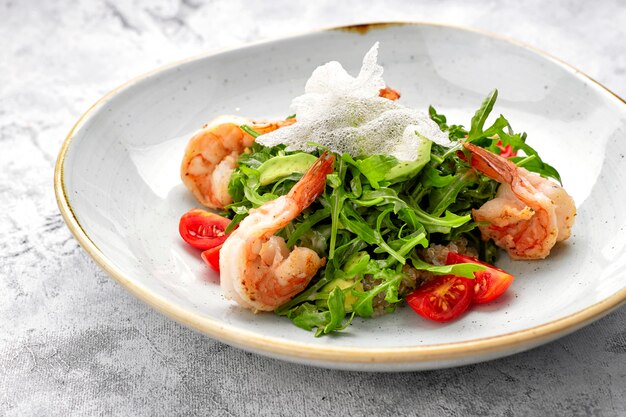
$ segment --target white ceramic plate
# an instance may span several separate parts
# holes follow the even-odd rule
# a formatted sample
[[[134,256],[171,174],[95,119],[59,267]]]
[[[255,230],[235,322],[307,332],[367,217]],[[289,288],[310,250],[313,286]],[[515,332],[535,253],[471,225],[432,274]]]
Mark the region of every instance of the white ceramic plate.
[[[570,66],[515,42],[463,29],[429,24],[382,24],[330,30],[261,44],[178,63],[133,80],[104,97],[78,121],[63,146],[57,163],[55,186],[60,209],[72,232],[92,257],[128,290],[171,318],[226,343],[272,357],[333,368],[386,371],[432,369],[482,361],[526,350],[578,329],[614,309],[626,299],[626,173],[625,164],[626,104],[608,91]],[[404,104],[426,110],[430,103],[455,122],[466,124],[488,91],[498,87],[500,95],[494,114],[504,113],[516,129],[528,131],[530,143],[561,172],[565,185],[577,203],[578,215],[572,239],[556,248],[548,261],[512,262],[503,257],[501,265],[517,277],[507,296],[494,304],[478,307],[455,322],[443,325],[426,322],[404,307],[392,315],[368,320],[357,319],[342,335],[318,338],[292,325],[290,321],[271,314],[254,315],[223,299],[217,278],[178,237],[177,226],[180,215],[197,204],[180,183],[178,169],[184,146],[191,133],[218,114],[237,114],[253,117],[278,117],[288,115],[290,100],[303,92],[304,83],[316,66],[337,59],[352,73],[358,71],[363,55],[378,40],[387,83],[401,91]]]

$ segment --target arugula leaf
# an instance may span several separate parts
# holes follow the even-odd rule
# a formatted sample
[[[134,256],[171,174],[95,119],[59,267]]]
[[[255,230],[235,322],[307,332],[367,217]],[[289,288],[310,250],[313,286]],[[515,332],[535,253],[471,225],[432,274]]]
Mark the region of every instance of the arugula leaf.
[[[326,326],[331,322],[331,312],[328,310],[319,311],[321,310],[314,304],[306,302],[300,305],[288,313],[287,316],[297,326],[306,330],[310,331],[314,328],[318,328],[317,336],[321,335]]]
[[[429,112],[429,116],[439,127],[442,131],[447,132],[450,139],[453,140],[458,140],[466,137],[468,133],[463,126],[459,125],[452,125],[448,126],[446,117],[442,114],[438,114],[435,108],[431,105],[428,110]]]
[[[309,216],[301,223],[297,225],[295,229],[291,234],[287,243],[287,247],[293,247],[299,238],[307,232],[314,226],[321,221],[327,218],[330,214],[330,210],[327,208],[322,208]]]
[[[396,191],[390,188],[380,188],[376,190],[367,190],[363,191],[361,198],[352,200],[356,204],[360,206],[369,207],[379,205],[384,205],[391,204],[395,213],[407,207],[407,203],[405,201],[398,197]]]
[[[455,178],[451,175],[441,175],[438,170],[437,170],[431,166],[428,166],[424,168],[422,179],[422,183],[424,187],[431,187],[440,188],[447,187]]]
[[[344,259],[350,259],[351,256],[364,249],[369,245],[358,237],[356,237],[337,247],[335,253],[335,257],[333,260],[336,266],[340,266]]]
[[[527,170],[535,172],[545,177],[555,178],[562,185],[561,177],[556,169],[542,160],[535,149],[526,143],[526,133],[518,134],[510,134],[502,130],[497,133],[505,146],[509,144],[513,147],[514,150],[521,150],[529,157],[533,157],[524,166]],[[528,158],[526,158],[517,156],[509,159],[516,163]]]
[[[398,289],[404,275],[403,273],[388,269],[384,269],[374,274],[374,278],[383,280],[380,284],[368,291],[362,291],[352,290],[352,294],[358,299],[353,305],[353,310],[355,314],[361,317],[371,317],[374,312],[373,300],[380,293],[384,291],[387,293],[385,298],[389,297],[391,303],[399,301],[397,297]]]
[[[482,265],[471,263],[462,263],[450,265],[433,265],[425,262],[416,256],[411,256],[411,262],[414,268],[420,270],[425,270],[440,275],[450,274],[475,279],[474,272],[484,270],[487,268]]]
[[[497,89],[495,89],[486,97],[481,106],[474,115],[471,120],[471,125],[470,130],[468,134],[467,141],[470,142],[483,136],[483,127],[488,117],[492,110],[497,98],[498,93]]]
[[[381,249],[389,254],[402,264],[406,261],[404,257],[391,248],[383,238],[381,234],[378,230],[373,230],[368,224],[356,211],[346,206],[340,216],[342,224],[350,231],[369,244],[378,246]]]
[[[429,196],[429,211],[432,215],[437,216],[441,215],[451,205],[456,202],[459,194],[464,189],[476,184],[477,180],[477,177],[474,170],[467,168],[461,170],[451,178],[453,178],[446,187],[433,189]]]
[[[449,233],[451,229],[462,226],[471,220],[471,215],[468,214],[461,216],[449,211],[446,211],[444,217],[438,217],[430,214],[422,210],[418,207],[414,207],[413,210],[418,221],[431,233]]]
[[[510,127],[508,120],[504,116],[500,115],[496,120],[493,125],[488,128],[483,132],[481,133],[481,137],[485,137],[490,138],[498,135],[502,132],[504,128]],[[496,140],[499,138],[495,138]]]
[[[562,185],[562,180],[559,173],[555,168],[548,164],[544,162],[535,154],[528,157],[523,157],[517,156],[509,158],[512,161],[518,165],[518,166],[522,166],[528,170],[539,174],[545,177],[552,178],[556,180]]]
[[[343,291],[339,287],[335,287],[330,293],[328,297],[327,303],[330,314],[330,319],[327,325],[324,327],[323,332],[327,334],[335,330],[338,330],[342,328],[342,323],[346,315],[345,306],[345,297]],[[348,322],[344,327],[350,323]]]
[[[330,206],[331,230],[328,259],[333,260],[335,256],[335,250],[339,225],[339,220],[342,210],[344,201],[347,197],[346,193],[343,187],[345,181],[346,167],[342,158],[337,161],[339,165],[338,170],[334,173],[327,176],[327,180],[332,188],[331,195],[326,200]]]
[[[393,157],[385,155],[374,155],[361,159],[355,160],[348,154],[342,155],[342,159],[359,170],[366,178],[372,187],[372,188],[377,189],[380,187],[379,182],[383,181],[389,170],[398,164],[398,160]]]
[[[393,249],[400,255],[404,257],[414,249],[417,245],[421,245],[423,247],[428,247],[428,240],[426,237],[426,232],[422,227],[422,231],[416,231],[407,236],[398,239],[392,240],[388,242],[389,246]],[[376,253],[380,253],[380,251],[376,249],[373,251]]]

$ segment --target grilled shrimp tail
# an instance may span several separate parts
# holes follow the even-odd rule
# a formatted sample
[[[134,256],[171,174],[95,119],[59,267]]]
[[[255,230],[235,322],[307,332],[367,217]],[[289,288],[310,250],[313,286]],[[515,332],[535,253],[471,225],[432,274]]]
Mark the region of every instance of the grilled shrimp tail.
[[[517,174],[517,166],[510,161],[471,143],[467,142],[463,142],[464,147],[471,152],[471,157],[470,161],[472,167],[489,177],[501,183],[511,183]]]
[[[326,183],[325,179],[327,175],[332,173],[335,157],[326,150],[320,157],[307,171],[297,184],[288,192],[288,197],[293,200],[303,210],[309,206],[323,191]],[[322,177],[324,180],[320,180]]]

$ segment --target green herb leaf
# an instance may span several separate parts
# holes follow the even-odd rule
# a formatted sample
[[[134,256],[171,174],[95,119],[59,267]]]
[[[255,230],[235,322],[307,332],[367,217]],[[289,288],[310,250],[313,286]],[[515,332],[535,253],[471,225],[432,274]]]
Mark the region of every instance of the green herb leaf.
[[[327,303],[330,314],[330,319],[328,323],[324,328],[324,333],[327,334],[342,327],[342,323],[345,317],[346,313],[344,304],[345,302],[345,297],[343,291],[339,287],[335,287],[329,294]]]
[[[346,167],[343,159],[339,159],[337,162],[339,166],[336,172],[327,176],[327,181],[332,189],[331,195],[327,199],[329,206],[330,204],[331,226],[331,230],[328,259],[333,260],[335,255],[335,250],[339,225],[339,220],[343,207],[344,200],[347,198],[347,194],[342,186],[344,183],[346,171]]]
[[[368,291],[361,291],[353,290],[352,293],[358,300],[353,304],[353,310],[355,314],[361,317],[371,317],[374,312],[373,300],[380,293],[384,291],[391,294],[389,297],[392,300],[397,300],[397,291],[404,275],[403,273],[388,269],[384,269],[375,274],[374,278],[383,280],[380,284]]]
[[[437,123],[440,129],[445,132],[448,132],[448,135],[451,140],[457,140],[462,139],[466,137],[468,133],[463,126],[459,125],[452,125],[448,126],[446,117],[442,114],[438,114],[433,106],[429,106],[429,115],[432,120]]]
[[[304,303],[289,312],[288,317],[297,326],[303,329],[310,331],[316,328],[323,330],[331,321],[331,315],[330,311],[320,311],[316,305],[311,303]],[[320,332],[317,333],[316,336],[318,336]]]
[[[453,176],[453,180],[445,187],[435,189],[429,194],[430,203],[429,212],[435,216],[439,216],[453,204],[457,201],[457,197],[461,191],[477,183],[477,177],[474,170],[467,168],[461,170]]]
[[[485,99],[480,107],[472,118],[471,121],[471,126],[468,135],[467,141],[470,142],[483,136],[483,128],[486,121],[493,108],[494,105],[497,99],[498,92],[495,88]]]
[[[473,263],[462,263],[450,265],[433,265],[425,262],[416,256],[411,256],[411,262],[414,268],[418,270],[425,270],[436,274],[443,275],[449,274],[474,279],[474,272],[485,270],[485,266]]]
[[[355,167],[364,175],[374,190],[375,189],[379,188],[379,182],[383,181],[388,171],[393,167],[398,164],[398,160],[394,157],[383,155],[375,155],[362,159],[354,160],[349,154],[344,154],[341,158],[354,167]]]

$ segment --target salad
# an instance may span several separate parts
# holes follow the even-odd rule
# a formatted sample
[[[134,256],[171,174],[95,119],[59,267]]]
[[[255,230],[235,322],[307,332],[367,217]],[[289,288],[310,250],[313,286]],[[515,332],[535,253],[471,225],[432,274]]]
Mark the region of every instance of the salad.
[[[406,303],[423,318],[440,322],[452,320],[467,312],[473,304],[488,303],[503,294],[515,278],[494,265],[501,247],[514,259],[544,259],[555,244],[568,238],[575,218],[575,203],[562,187],[559,174],[526,143],[526,133],[515,133],[509,121],[501,114],[490,125],[486,122],[497,100],[497,90],[490,92],[466,126],[450,123],[431,106],[427,114],[401,105],[399,92],[387,87],[382,77],[383,69],[377,62],[377,44],[365,55],[359,76],[351,77],[337,61],[318,67],[307,82],[304,94],[292,100],[294,114],[280,121],[258,122],[238,117],[220,117],[191,137],[181,167],[181,179],[201,204],[220,213],[195,208],[182,216],[178,227],[183,240],[202,251],[200,257],[218,273],[225,297],[254,312],[271,311],[320,336],[345,329],[355,316],[371,317],[392,312]]]

